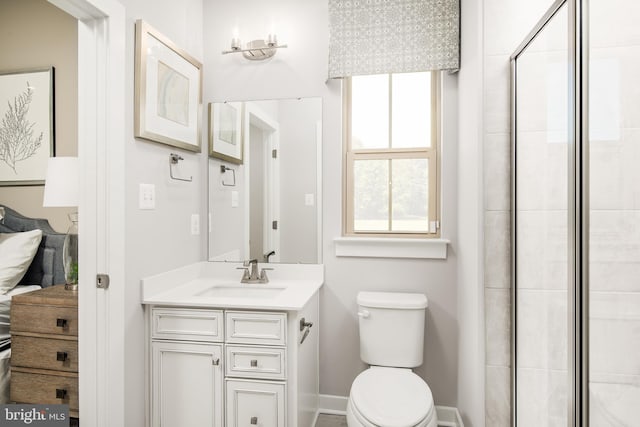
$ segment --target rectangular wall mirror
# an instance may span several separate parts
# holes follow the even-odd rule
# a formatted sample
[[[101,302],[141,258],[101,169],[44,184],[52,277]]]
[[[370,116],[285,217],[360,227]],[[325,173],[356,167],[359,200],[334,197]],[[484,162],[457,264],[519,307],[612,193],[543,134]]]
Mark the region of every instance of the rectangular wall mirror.
[[[240,261],[255,258],[260,262],[303,263],[321,263],[321,157],[322,135],[322,98],[287,99],[214,103],[209,105],[209,150],[208,187],[210,223],[209,232],[208,261]]]

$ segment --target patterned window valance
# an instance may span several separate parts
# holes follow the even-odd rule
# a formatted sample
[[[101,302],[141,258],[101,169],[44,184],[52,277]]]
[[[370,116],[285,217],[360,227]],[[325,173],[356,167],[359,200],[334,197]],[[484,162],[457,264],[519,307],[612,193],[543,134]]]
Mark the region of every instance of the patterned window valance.
[[[460,15],[459,0],[329,0],[330,45],[329,50],[329,78],[338,78],[356,75],[439,70],[457,70],[459,66],[459,19]]]

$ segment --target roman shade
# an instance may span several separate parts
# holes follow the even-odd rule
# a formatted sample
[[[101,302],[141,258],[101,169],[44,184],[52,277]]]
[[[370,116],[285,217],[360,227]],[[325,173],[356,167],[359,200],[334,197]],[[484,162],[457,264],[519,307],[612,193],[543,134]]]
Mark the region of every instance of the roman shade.
[[[460,13],[459,0],[329,0],[329,26],[330,32],[329,55],[329,78],[340,78],[359,75],[444,70],[456,71],[459,66],[459,31]]]

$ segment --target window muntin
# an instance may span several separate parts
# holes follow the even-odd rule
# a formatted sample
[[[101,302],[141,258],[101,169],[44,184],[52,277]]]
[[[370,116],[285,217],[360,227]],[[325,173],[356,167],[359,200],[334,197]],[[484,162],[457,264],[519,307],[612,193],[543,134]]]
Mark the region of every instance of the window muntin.
[[[439,98],[438,73],[431,72],[366,76],[355,76],[345,80],[345,182],[344,219],[346,235],[439,237],[438,194],[438,113]]]

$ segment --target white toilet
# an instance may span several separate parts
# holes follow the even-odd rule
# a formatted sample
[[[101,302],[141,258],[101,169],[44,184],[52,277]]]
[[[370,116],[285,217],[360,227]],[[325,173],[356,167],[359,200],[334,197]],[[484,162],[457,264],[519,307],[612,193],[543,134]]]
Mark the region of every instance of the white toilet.
[[[347,423],[349,427],[437,427],[437,418],[432,393],[425,381],[410,370],[421,365],[423,361],[424,326],[427,297],[422,294],[374,292],[360,292],[357,297],[360,337],[360,355],[362,360],[372,366],[357,376],[351,387],[347,410]]]

